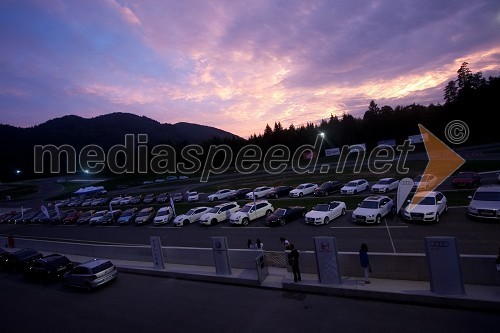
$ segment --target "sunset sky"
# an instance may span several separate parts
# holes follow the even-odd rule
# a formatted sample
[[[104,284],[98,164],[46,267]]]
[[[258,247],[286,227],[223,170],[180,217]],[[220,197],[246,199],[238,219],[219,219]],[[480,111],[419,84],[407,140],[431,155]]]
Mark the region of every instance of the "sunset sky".
[[[218,127],[243,137],[263,132],[265,125],[280,121],[285,127],[318,121],[333,114],[341,115],[345,112],[361,117],[372,99],[380,106],[443,103],[443,90],[448,80],[455,79],[457,70],[465,60],[473,72],[482,71],[485,77],[500,75],[500,0],[392,0],[382,1],[334,0],[321,1],[309,0],[186,1],[54,0],[1,0],[0,7],[0,123],[28,127],[68,114],[92,117],[113,112],[128,112],[149,117],[164,123],[189,122]]]

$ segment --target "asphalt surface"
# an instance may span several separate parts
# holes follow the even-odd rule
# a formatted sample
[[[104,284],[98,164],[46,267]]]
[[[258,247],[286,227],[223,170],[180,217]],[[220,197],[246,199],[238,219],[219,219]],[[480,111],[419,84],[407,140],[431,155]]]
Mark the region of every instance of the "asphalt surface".
[[[121,273],[117,281],[90,293],[75,289],[64,288],[60,282],[41,284],[27,280],[20,274],[0,271],[0,288],[2,292],[2,332],[152,332],[156,331],[175,332],[388,332],[493,332],[498,332],[499,314],[455,309],[451,309],[336,297],[291,291],[265,289],[189,281]]]

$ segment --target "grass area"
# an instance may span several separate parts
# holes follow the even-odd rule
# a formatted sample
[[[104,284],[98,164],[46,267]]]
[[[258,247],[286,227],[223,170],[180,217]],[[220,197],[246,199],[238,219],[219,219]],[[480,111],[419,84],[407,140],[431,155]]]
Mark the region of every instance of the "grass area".
[[[38,186],[34,185],[22,184],[11,183],[3,185],[4,189],[2,191],[0,188],[0,199],[5,201],[7,197],[14,201],[20,199],[24,196],[38,192]]]

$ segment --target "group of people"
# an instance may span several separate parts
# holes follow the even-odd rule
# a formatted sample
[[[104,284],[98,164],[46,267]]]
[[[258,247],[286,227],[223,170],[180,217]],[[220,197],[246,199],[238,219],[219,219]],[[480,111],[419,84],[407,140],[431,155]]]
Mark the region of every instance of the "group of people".
[[[259,238],[258,238],[254,244],[251,239],[248,239],[247,244],[247,248],[250,249],[255,249],[262,250],[264,249],[264,245]]]

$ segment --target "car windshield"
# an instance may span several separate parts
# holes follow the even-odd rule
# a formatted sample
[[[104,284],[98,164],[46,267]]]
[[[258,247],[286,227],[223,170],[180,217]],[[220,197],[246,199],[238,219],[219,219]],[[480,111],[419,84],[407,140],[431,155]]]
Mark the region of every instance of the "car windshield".
[[[193,215],[195,211],[195,209],[191,209],[187,211],[184,215],[190,216],[188,215]]]
[[[474,200],[483,201],[500,201],[500,192],[476,192],[474,196]]]
[[[104,263],[91,269],[94,274],[101,272],[113,266],[111,262],[108,261]]]
[[[87,212],[83,213],[81,217],[87,217],[91,215],[91,212]]]
[[[380,185],[387,185],[392,183],[393,181],[392,179],[389,179],[385,180],[379,180],[378,183]]]
[[[122,215],[122,217],[129,216],[133,214],[133,211],[125,211]]]
[[[329,209],[329,205],[327,204],[318,204],[312,209],[315,211],[328,211]]]
[[[190,196],[196,196],[197,194],[197,192],[191,192],[187,195]]]
[[[163,211],[159,211],[157,215],[158,216],[164,216],[169,214],[169,211],[167,210],[161,210]]]
[[[300,185],[296,188],[298,189],[302,189],[306,188],[306,185]]]
[[[286,209],[280,208],[278,209],[274,212],[274,215],[281,216],[285,215],[286,211]]]
[[[95,214],[95,217],[99,217],[104,215],[106,213],[104,212],[99,212]]]
[[[459,173],[457,176],[457,178],[473,178],[473,174],[472,173],[468,173],[464,172],[463,173]]]
[[[360,207],[360,208],[377,209],[378,207],[378,203],[377,201],[365,200],[361,202]]]
[[[150,214],[150,211],[141,211],[138,215],[138,217],[146,216]]]
[[[414,198],[417,200],[421,199],[421,201],[417,204],[420,205],[434,205],[436,204],[435,197],[424,197],[423,199],[418,197]]]
[[[352,181],[348,183],[345,185],[348,187],[355,187],[357,186],[357,182],[356,181]]]
[[[210,213],[218,213],[220,209],[220,207],[216,207],[212,208],[209,212]]]
[[[250,211],[250,209],[254,206],[252,205],[246,205],[242,207],[240,211],[242,212],[246,212]]]

